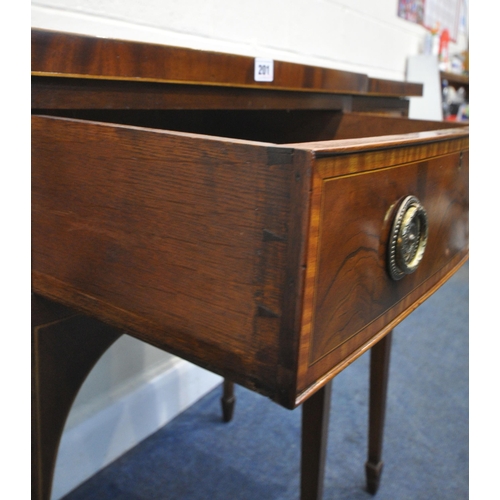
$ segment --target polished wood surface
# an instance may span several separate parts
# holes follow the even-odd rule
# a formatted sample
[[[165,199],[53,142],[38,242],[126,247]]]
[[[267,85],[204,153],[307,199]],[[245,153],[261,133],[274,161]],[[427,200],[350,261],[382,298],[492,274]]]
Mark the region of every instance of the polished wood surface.
[[[300,152],[292,156],[290,150],[158,131],[44,117],[33,117],[32,204],[33,210],[33,288],[39,293],[80,309],[101,319],[134,332],[139,338],[184,357],[250,388],[280,398],[280,370],[294,361],[287,358],[290,347],[280,351],[280,331],[287,314],[295,314],[295,304],[285,295],[300,296],[300,280],[292,275],[300,265],[302,237],[307,221],[307,202],[302,201],[308,192],[307,163]],[[287,273],[295,286],[285,286]]]
[[[185,110],[189,109],[238,110],[300,110],[304,109],[356,111],[362,111],[395,116],[408,116],[409,101],[401,98],[399,94],[382,96],[374,94],[338,94],[321,91],[280,90],[263,88],[195,85],[183,85],[167,83],[123,81],[61,77],[48,77],[32,76],[31,105],[33,109],[58,110],[79,109],[92,109]]]
[[[224,379],[223,384],[223,391],[221,399],[222,417],[224,422],[230,422],[233,417],[235,404],[236,400],[234,392],[234,383],[228,379]]]
[[[467,251],[468,141],[466,128],[427,131],[428,122],[419,122],[422,132],[368,138],[334,139],[357,127],[341,113],[320,114],[312,111],[287,120],[280,114],[227,115],[204,120],[200,114],[179,124],[178,117],[165,114],[151,120],[150,115],[79,114],[87,120],[46,116],[33,116],[33,290],[132,332],[142,339],[199,364],[291,408],[350,361],[356,358],[384,328],[403,319],[418,298],[437,286],[444,275],[461,262]],[[387,275],[386,254],[388,233],[397,203],[407,194],[417,195],[428,209],[432,228],[427,256],[419,270],[398,283]],[[280,145],[253,141],[269,135],[281,141],[309,136],[317,129],[304,127],[309,120],[319,124],[324,141]],[[392,119],[371,118],[356,115],[362,133],[393,131]],[[217,137],[157,129],[160,122],[167,128],[192,124],[197,132],[217,131]],[[133,122],[138,119],[141,126],[117,125],[116,121]],[[270,118],[270,126],[257,127],[263,117]],[[95,118],[107,118],[111,123],[96,123]],[[231,131],[242,139],[225,138]]]
[[[312,229],[308,253],[309,257],[305,307],[305,317],[301,358],[302,376],[299,388],[305,390],[326,372],[341,363],[387,325],[392,322],[440,279],[442,271],[450,264],[457,265],[467,255],[468,227],[468,161],[461,148],[465,145],[457,141],[457,152],[435,157],[418,160],[417,151],[398,151],[407,155],[408,162],[390,167],[391,159],[380,155],[380,169],[374,164],[370,173],[333,177],[327,175],[336,169],[335,160],[325,160],[332,164],[324,169],[325,177],[314,182],[312,210],[316,224]],[[425,256],[416,272],[398,281],[392,280],[387,272],[387,258],[388,238],[395,212],[401,200],[409,194],[416,196],[427,210],[429,221],[429,238]],[[356,159],[350,157],[350,166],[355,165]],[[358,161],[366,167],[366,157]]]
[[[367,486],[368,491],[373,495],[377,492],[380,482],[383,466],[382,456],[383,440],[389,371],[392,337],[393,334],[391,330],[386,336],[373,346],[370,352],[370,381],[369,414],[368,457],[365,467]]]
[[[314,89],[318,90],[367,92],[368,88],[368,79],[366,75],[278,61],[274,62],[274,80],[271,85],[267,82],[254,82],[254,64],[255,58],[230,54],[204,51],[146,43],[133,42],[106,38],[88,37],[75,34],[61,34],[39,30],[32,30],[32,70],[33,74],[55,75],[66,75],[76,77],[93,77],[122,80],[135,80],[165,82],[202,83],[206,85],[219,85],[267,87],[287,89]]]
[[[307,92],[288,90],[277,92],[273,89],[242,88],[199,85],[182,85],[169,83],[102,80],[62,77],[48,77],[32,76],[31,104],[33,109],[131,109],[152,110],[175,109],[183,110],[190,109],[286,109],[350,109],[354,100],[362,97],[379,102],[381,98],[372,96],[358,96],[320,92]],[[396,112],[402,113],[407,112],[408,101],[402,100],[398,97],[386,97],[382,100],[391,103]]]
[[[34,386],[33,483],[39,499],[48,499],[55,453],[65,417],[77,388],[99,355],[123,331],[226,377],[223,405],[230,410],[234,382],[265,395],[289,409],[304,403],[302,497],[321,499],[330,388],[333,377],[366,351],[375,347],[370,425],[370,474],[380,463],[390,331],[453,274],[468,256],[468,127],[445,123],[407,120],[408,96],[422,94],[422,85],[374,79],[358,74],[275,61],[275,81],[268,83],[253,82],[253,58],[156,45],[32,30],[32,289],[54,315],[54,326],[34,320]],[[396,205],[408,194],[417,195],[427,209],[431,226],[428,248],[418,271],[396,283],[389,278],[386,259],[388,232]],[[47,417],[54,410],[58,416],[55,424]],[[69,361],[80,348],[76,366]]]
[[[90,371],[99,358],[122,333],[112,327],[41,297],[32,295],[32,431],[32,499],[50,499],[51,481],[55,466],[58,446],[70,408],[82,384]]]
[[[301,500],[320,500],[323,496],[323,488],[327,448],[329,421],[332,387],[333,382],[330,381],[303,404],[302,409],[301,463]]]
[[[343,93],[374,93],[388,95],[422,95],[422,85],[405,82],[392,82],[371,78],[363,74],[279,61],[274,61],[274,82],[254,82],[254,66],[255,58],[244,56],[160,45],[86,36],[32,29],[31,63],[32,75],[61,76],[152,82],[171,82],[238,87],[250,87],[310,91],[321,91]]]

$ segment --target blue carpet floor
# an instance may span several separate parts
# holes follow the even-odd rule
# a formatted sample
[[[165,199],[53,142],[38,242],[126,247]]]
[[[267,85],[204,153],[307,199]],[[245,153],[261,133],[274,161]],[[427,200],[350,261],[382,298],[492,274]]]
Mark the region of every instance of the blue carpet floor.
[[[395,329],[392,349],[383,455],[385,465],[379,490],[375,497],[365,491],[364,466],[366,455],[369,354],[364,355],[334,379],[324,499],[349,500],[455,500],[469,499],[468,324],[468,263],[455,276]],[[225,425],[221,420],[220,389],[214,390],[182,414],[68,495],[65,500],[293,500],[299,499],[300,432],[301,410],[289,411],[246,389],[236,387],[237,401],[233,421]]]

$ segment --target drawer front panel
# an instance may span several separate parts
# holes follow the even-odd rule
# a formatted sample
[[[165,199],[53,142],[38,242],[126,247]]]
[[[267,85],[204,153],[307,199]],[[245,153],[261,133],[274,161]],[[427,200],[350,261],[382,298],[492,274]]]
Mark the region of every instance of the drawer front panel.
[[[310,338],[308,345],[308,364],[316,378],[337,363],[342,361],[379,331],[380,327],[369,330],[383,315],[382,327],[402,313],[402,300],[417,290],[425,294],[428,280],[458,256],[463,256],[468,246],[468,154],[459,152],[427,160],[345,176],[322,179],[316,252],[314,257],[316,268],[313,293]],[[416,271],[398,280],[392,279],[388,272],[388,240],[395,214],[403,199],[410,195],[417,197],[425,208],[428,216],[428,243],[422,260]]]

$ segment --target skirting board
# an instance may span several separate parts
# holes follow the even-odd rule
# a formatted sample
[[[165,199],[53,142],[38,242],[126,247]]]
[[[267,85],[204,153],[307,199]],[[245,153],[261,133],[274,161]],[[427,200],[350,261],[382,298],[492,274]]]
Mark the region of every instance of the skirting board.
[[[64,432],[59,448],[52,490],[51,500],[58,500],[130,449],[165,425],[183,411],[222,382],[223,378],[180,359],[167,370],[87,419]]]

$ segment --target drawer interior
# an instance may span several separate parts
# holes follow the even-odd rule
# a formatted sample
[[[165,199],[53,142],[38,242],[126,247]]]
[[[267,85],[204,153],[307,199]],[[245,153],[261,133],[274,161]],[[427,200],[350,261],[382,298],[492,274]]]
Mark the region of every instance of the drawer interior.
[[[33,110],[33,114],[43,114],[95,121],[193,133],[278,144],[370,137],[411,133],[458,127],[457,123],[450,123],[435,121],[414,120],[364,113],[347,113],[333,110],[73,110]]]

